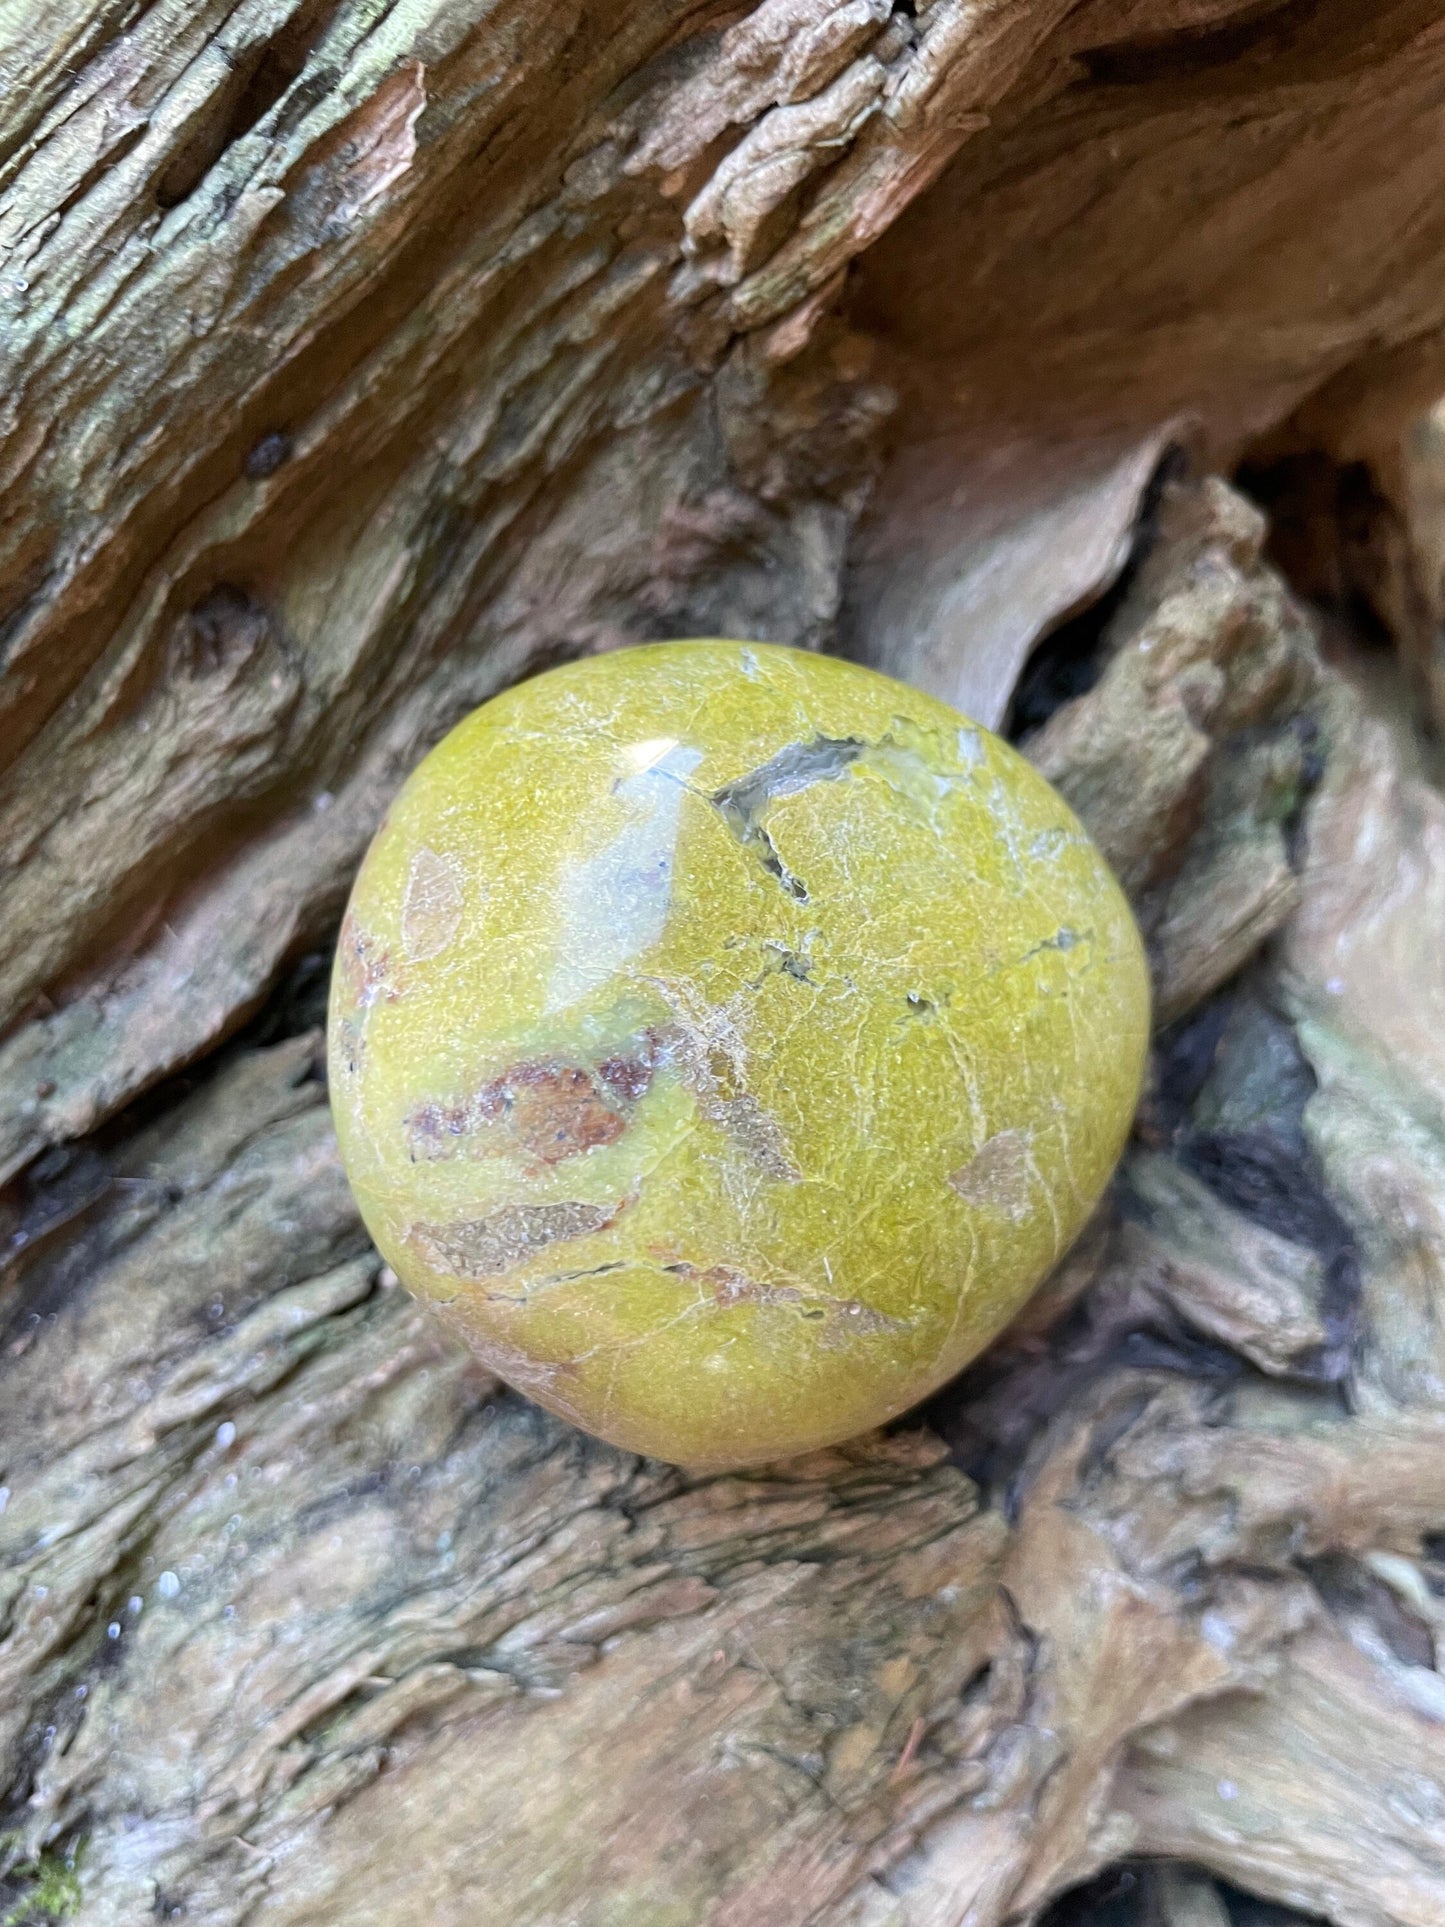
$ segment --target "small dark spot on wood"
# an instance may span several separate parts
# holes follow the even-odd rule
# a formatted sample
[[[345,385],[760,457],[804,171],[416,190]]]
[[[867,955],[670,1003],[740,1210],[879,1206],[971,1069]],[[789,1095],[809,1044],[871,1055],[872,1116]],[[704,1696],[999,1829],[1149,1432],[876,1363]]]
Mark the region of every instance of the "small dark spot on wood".
[[[1301,758],[1296,792],[1281,825],[1285,839],[1287,860],[1297,872],[1303,867],[1305,852],[1304,820],[1307,805],[1323,779],[1326,763],[1319,724],[1315,718],[1302,714],[1290,719],[1289,727],[1301,745]]]
[[[994,1672],[994,1661],[990,1658],[984,1660],[972,1671],[959,1689],[958,1696],[961,1706],[968,1708],[979,1704],[987,1698]]]
[[[181,625],[177,639],[178,668],[191,674],[213,674],[242,667],[252,660],[270,636],[270,621],[266,609],[243,589],[222,582],[197,602]]]
[[[294,446],[291,435],[278,430],[267,433],[254,445],[245,458],[244,471],[249,480],[263,480],[276,472],[291,458]]]

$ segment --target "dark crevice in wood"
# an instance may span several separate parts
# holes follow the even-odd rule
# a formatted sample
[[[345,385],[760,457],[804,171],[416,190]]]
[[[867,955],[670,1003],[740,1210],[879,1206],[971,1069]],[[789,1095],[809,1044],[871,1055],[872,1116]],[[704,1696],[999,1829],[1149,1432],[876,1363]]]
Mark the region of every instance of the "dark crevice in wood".
[[[334,932],[328,941],[306,952],[278,985],[256,1016],[237,1034],[230,1049],[263,1048],[325,1025],[335,938]]]
[[[1216,1885],[1226,1907],[1232,1927],[1326,1927],[1326,1923],[1317,1915],[1302,1913],[1294,1909],[1245,1892],[1220,1880]]]
[[[229,84],[218,94],[202,122],[156,183],[155,199],[162,208],[174,207],[189,197],[224,153],[257,125],[300,76],[309,57],[336,15],[339,0],[307,0],[282,30],[250,51],[237,65]],[[314,98],[319,98],[325,87],[316,87]]]
[[[1178,1140],[1213,1068],[1220,1041],[1234,1006],[1235,986],[1227,986],[1159,1034],[1155,1042],[1153,1071],[1139,1127],[1148,1142],[1162,1147]]]
[[[1317,1084],[1289,1023],[1260,1003],[1248,972],[1159,1036],[1138,1132],[1148,1146],[1166,1151],[1244,1221],[1318,1254],[1322,1268],[1319,1308],[1325,1336],[1322,1345],[1290,1360],[1282,1376],[1321,1390],[1338,1387],[1350,1369],[1359,1335],[1362,1269],[1354,1235],[1330,1197],[1303,1128],[1303,1111]],[[930,1399],[921,1416],[948,1444],[956,1462],[1012,1516],[1025,1496],[1026,1462],[1052,1418],[1081,1399],[1085,1389],[1121,1367],[1148,1374],[1161,1372],[1223,1386],[1257,1378],[1256,1368],[1237,1353],[1189,1326],[1170,1306],[1111,1287],[1106,1263],[1099,1278],[1042,1338],[1011,1346],[1008,1336]],[[1115,1185],[1114,1210],[1125,1221],[1139,1215],[1125,1168]],[[1260,1111],[1251,1081],[1268,1049],[1268,1103]]]
[[[1141,502],[1125,565],[1110,588],[1084,608],[1042,637],[1029,657],[1017,684],[1003,731],[1010,742],[1022,743],[1063,705],[1095,687],[1105,667],[1105,639],[1111,623],[1126,602],[1138,578],[1139,570],[1157,540],[1159,503],[1165,486],[1188,475],[1191,460],[1184,449],[1176,445],[1163,454]]]
[[[161,1120],[242,1056],[324,1028],[335,938],[305,953],[244,1027],[194,1064],[152,1086],[85,1138],[46,1150],[0,1191],[0,1377],[9,1357],[21,1357],[36,1329],[90,1284],[102,1260],[115,1258],[114,1221],[118,1213],[152,1191],[160,1204],[175,1204],[179,1196],[141,1176],[116,1174],[125,1150],[146,1127]],[[324,1082],[324,1064],[319,1051],[304,1081]]]
[[[1345,1555],[1331,1554],[1303,1563],[1312,1584],[1330,1612],[1344,1621],[1365,1619],[1398,1663],[1405,1666],[1435,1669],[1434,1637],[1430,1625],[1411,1610],[1359,1560]]]
[[[1228,1133],[1201,1131],[1191,1134],[1181,1149],[1181,1162],[1246,1219],[1292,1242],[1316,1251],[1324,1268],[1320,1305],[1328,1335],[1318,1354],[1298,1361],[1298,1376],[1321,1383],[1337,1383],[1347,1377],[1358,1336],[1361,1299],[1361,1269],[1358,1245],[1349,1226],[1329,1198],[1315,1160],[1308,1151],[1297,1152],[1267,1131]]]
[[[1300,33],[1318,19],[1322,11],[1321,0],[1257,0],[1256,4],[1218,25],[1167,32],[1087,50],[1080,58],[1090,80],[1097,85],[1137,86],[1190,78],[1215,68],[1276,60],[1288,53]]]
[[[1168,1927],[1173,1915],[1162,1918],[1155,1899],[1155,1883],[1169,1872],[1167,1864],[1133,1860],[1109,1867],[1089,1881],[1060,1895],[1038,1920],[1038,1927]],[[1222,1904],[1230,1927],[1325,1927],[1317,1918],[1246,1893],[1216,1879],[1209,1881]],[[1181,1869],[1202,1881],[1210,1879],[1201,1869]]]
[[[1268,553],[1299,595],[1342,618],[1361,645],[1383,649],[1393,645],[1392,625],[1382,591],[1382,547],[1397,516],[1365,461],[1338,462],[1323,450],[1306,450],[1244,462],[1236,474],[1237,486],[1266,512],[1269,519]]]

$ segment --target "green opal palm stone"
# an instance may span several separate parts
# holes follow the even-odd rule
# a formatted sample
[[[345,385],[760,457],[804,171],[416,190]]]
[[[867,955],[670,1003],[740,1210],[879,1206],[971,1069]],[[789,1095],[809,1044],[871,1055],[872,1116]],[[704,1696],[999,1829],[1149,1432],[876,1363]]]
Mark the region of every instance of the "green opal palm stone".
[[[709,640],[638,647],[567,665],[506,691],[463,722],[420,764],[391,809],[356,880],[336,961],[330,1021],[330,1087],[342,1156],[365,1221],[389,1264],[500,1374],[544,1405],[620,1446],[703,1467],[765,1461],[843,1439],[899,1413],[960,1370],[1016,1311],[1080,1229],[1118,1158],[1139,1092],[1150,1014],[1145,963],[1129,906],[1063,800],[1010,747],[939,702],[859,666],[774,646]]]

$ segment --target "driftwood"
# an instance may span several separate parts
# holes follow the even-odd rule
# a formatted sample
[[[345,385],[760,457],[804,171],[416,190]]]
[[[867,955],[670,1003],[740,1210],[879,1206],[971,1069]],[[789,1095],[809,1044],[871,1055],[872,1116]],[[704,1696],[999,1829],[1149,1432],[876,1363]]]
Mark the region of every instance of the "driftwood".
[[[57,0],[0,16],[0,396],[0,910],[0,1232],[0,1763],[5,1919],[616,1927],[1225,1927],[1264,1918],[1249,1895],[1348,1927],[1439,1927],[1445,1902],[1445,968],[1445,805],[1417,718],[1444,720],[1445,433],[1406,422],[1445,389],[1445,7],[1436,0],[764,0],[759,7],[369,0]],[[702,632],[850,649],[1008,726],[1086,818],[1130,890],[1152,950],[1161,1033],[1133,1147],[1091,1230],[1015,1327],[963,1381],[890,1435],[761,1474],[693,1478],[588,1442],[487,1378],[422,1318],[368,1248],[338,1167],[319,1066],[327,951],[352,868],[401,774],[470,705],[542,662],[652,636]],[[1400,642],[1400,662],[1359,642],[1366,613]]]

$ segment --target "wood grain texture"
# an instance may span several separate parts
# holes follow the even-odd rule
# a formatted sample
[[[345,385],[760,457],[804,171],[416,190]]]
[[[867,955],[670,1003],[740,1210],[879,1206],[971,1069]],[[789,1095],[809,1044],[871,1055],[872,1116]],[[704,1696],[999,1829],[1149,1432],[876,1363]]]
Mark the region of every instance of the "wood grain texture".
[[[375,0],[60,0],[0,12],[0,1022],[0,1730],[5,1906],[42,1921],[76,1897],[85,1922],[484,1922],[489,1927],[1001,1927],[1086,1920],[1071,1891],[1127,1856],[1169,1861],[1138,1885],[1148,1927],[1218,1927],[1223,1881],[1348,1927],[1427,1927],[1445,1900],[1445,1702],[1436,1660],[1445,1532],[1441,802],[1403,701],[1286,587],[1265,519],[1217,473],[1266,433],[1348,460],[1395,447],[1399,419],[1441,380],[1441,6],[1212,0],[770,0],[748,7]],[[846,648],[950,689],[984,688],[1113,857],[1150,941],[1161,1027],[1136,1140],[1107,1209],[1010,1335],[915,1424],[825,1457],[735,1478],[693,1478],[592,1445],[479,1374],[409,1305],[367,1245],[340,1172],[320,1078],[319,983],[351,871],[403,774],[452,721],[511,678],[565,655],[691,632]],[[1432,608],[1429,445],[1380,481]],[[1415,628],[1409,687],[1429,706],[1434,641]]]

